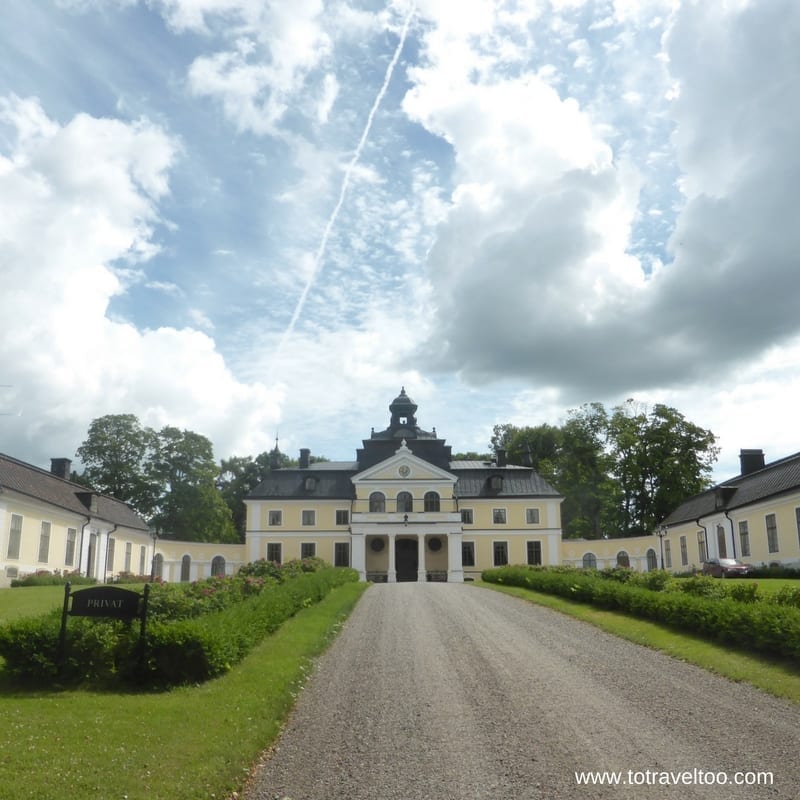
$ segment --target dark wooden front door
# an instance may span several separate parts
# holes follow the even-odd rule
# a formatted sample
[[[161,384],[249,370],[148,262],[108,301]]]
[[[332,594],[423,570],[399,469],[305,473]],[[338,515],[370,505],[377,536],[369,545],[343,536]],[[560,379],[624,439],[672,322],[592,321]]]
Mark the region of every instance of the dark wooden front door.
[[[396,540],[395,560],[396,574],[396,581],[417,581],[418,577],[418,544],[416,539],[400,538]]]

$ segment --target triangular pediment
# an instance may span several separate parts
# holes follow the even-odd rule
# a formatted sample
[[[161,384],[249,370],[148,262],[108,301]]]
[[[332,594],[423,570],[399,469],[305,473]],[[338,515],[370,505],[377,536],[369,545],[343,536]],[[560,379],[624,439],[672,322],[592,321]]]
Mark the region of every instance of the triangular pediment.
[[[381,481],[401,482],[436,481],[441,482],[445,481],[454,484],[457,480],[457,476],[430,463],[414,455],[404,442],[393,456],[374,465],[352,477],[353,484]]]

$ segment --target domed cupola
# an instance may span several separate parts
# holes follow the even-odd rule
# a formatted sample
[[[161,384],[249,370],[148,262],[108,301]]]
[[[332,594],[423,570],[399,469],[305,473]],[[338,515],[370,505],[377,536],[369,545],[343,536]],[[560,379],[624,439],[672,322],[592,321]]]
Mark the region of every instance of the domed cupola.
[[[418,407],[410,397],[405,392],[404,386],[400,393],[393,401],[389,407],[391,415],[390,429],[394,432],[401,430],[414,430],[417,426],[417,421],[415,415]]]

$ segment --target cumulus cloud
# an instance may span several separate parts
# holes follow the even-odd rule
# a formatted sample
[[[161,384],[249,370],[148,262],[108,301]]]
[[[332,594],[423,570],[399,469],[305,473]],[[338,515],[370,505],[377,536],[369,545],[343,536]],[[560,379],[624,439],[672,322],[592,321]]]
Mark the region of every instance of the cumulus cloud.
[[[665,97],[659,113],[670,115],[675,132],[671,143],[681,174],[682,205],[670,244],[670,260],[653,272],[659,254],[632,255],[631,230],[651,205],[641,206],[644,164],[614,128],[598,124],[597,106],[589,99],[580,103],[530,70],[513,74],[498,70],[491,51],[475,52],[475,37],[458,38],[458,48],[439,30],[425,37],[425,65],[408,73],[414,84],[403,103],[406,114],[452,145],[457,177],[447,219],[442,223],[427,262],[436,300],[437,333],[426,349],[430,364],[459,371],[472,381],[516,375],[546,386],[571,387],[574,397],[686,383],[731,369],[739,360],[799,331],[795,306],[799,230],[793,220],[798,159],[795,136],[800,126],[800,51],[794,46],[800,34],[800,8],[786,0],[770,4],[681,4],[672,15],[661,58],[678,90],[671,106]],[[615,24],[648,25],[647,19],[617,2]],[[452,50],[463,63],[491,63],[493,68],[480,71],[454,69],[448,58]],[[637,88],[620,81],[620,98]],[[652,3],[651,16],[665,3]]]
[[[246,386],[235,381],[210,337],[195,330],[158,329],[142,332],[126,322],[109,319],[109,301],[126,288],[115,268],[132,261],[142,265],[157,249],[157,231],[161,222],[158,203],[168,193],[168,174],[180,152],[179,144],[162,129],[145,120],[127,123],[79,114],[63,126],[51,120],[36,99],[11,96],[0,100],[0,126],[8,149],[0,154],[0,252],[5,288],[0,297],[0,314],[5,321],[0,366],[3,384],[11,384],[3,404],[23,410],[21,418],[4,418],[4,448],[12,452],[35,452],[41,464],[54,455],[71,455],[81,442],[92,418],[108,413],[136,412],[145,424],[183,424],[209,436],[225,450],[253,445],[253,435],[261,441],[277,417],[276,397],[259,384]]]

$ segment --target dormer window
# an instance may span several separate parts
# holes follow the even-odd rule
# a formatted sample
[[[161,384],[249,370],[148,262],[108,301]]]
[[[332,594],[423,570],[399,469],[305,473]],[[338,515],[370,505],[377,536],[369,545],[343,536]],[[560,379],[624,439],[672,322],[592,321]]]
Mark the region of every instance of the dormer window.
[[[304,486],[306,491],[314,491],[316,487],[316,483],[317,479],[314,477],[306,477],[304,482]]]
[[[503,477],[499,475],[492,475],[489,480],[489,486],[491,490],[497,492],[502,491],[503,487]]]

